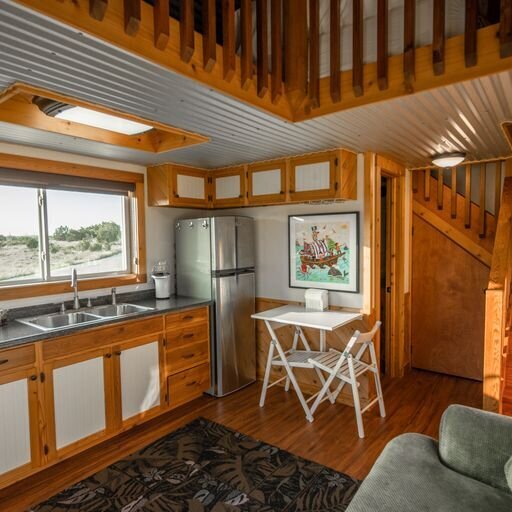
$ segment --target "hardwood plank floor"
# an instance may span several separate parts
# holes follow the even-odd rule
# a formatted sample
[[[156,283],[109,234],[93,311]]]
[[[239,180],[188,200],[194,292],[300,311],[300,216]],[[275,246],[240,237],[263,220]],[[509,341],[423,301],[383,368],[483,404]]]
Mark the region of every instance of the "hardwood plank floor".
[[[0,511],[15,512],[27,510],[31,506],[48,498],[61,490],[107,466],[185,424],[198,416],[202,416],[299,455],[359,478],[364,478],[387,442],[403,432],[417,432],[437,437],[439,421],[442,413],[449,404],[458,403],[476,407],[481,407],[482,384],[474,381],[415,370],[402,379],[383,379],[387,415],[385,419],[380,418],[377,406],[364,415],[366,439],[358,439],[353,408],[339,404],[320,406],[313,423],[307,422],[294,393],[285,393],[282,387],[274,387],[269,390],[264,409],[258,406],[260,387],[259,383],[222,399],[203,397],[175,411],[164,415],[76,456],[0,491]]]

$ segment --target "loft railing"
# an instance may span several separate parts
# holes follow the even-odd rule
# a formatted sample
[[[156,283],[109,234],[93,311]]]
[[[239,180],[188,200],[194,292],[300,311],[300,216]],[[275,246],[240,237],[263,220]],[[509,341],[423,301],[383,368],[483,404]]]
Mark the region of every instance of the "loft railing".
[[[510,347],[510,330],[512,326],[511,310],[512,254],[512,177],[507,177],[505,180],[495,240],[488,287],[486,291],[484,364],[483,397],[483,403],[484,409],[496,412],[503,412],[503,394],[506,387],[506,378],[512,378],[512,375],[506,376],[507,366],[506,368],[507,352]]]

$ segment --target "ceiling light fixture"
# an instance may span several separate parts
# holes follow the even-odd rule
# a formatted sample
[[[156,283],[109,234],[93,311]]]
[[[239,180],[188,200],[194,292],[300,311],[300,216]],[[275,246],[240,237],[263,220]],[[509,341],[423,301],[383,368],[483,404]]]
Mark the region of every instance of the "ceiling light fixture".
[[[79,107],[41,97],[34,97],[33,102],[42,112],[48,116],[77,123],[126,135],[135,135],[143,133],[154,128],[148,125],[107,114],[83,107]]]
[[[461,152],[455,152],[451,153],[446,153],[435,155],[432,159],[432,163],[437,166],[443,168],[454,167],[460,164],[466,158],[466,154]]]

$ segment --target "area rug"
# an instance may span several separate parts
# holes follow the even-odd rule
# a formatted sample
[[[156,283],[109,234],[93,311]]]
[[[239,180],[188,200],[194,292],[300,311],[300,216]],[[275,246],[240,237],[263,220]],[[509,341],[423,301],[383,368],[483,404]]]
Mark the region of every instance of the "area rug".
[[[141,450],[67,489],[45,502],[33,508],[33,512],[79,511],[84,512],[199,512],[260,511],[264,512],[291,511],[331,512],[344,511],[358,488],[359,482],[344,474],[307,460],[203,418],[198,418],[182,428],[164,437]]]

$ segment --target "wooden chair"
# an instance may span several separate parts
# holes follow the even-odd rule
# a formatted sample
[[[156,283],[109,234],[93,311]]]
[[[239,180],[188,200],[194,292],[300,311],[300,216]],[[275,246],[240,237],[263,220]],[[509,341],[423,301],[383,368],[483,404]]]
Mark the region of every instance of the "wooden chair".
[[[308,361],[314,368],[329,375],[323,382],[323,386],[310,409],[311,418],[321,402],[328,399],[333,403],[346,384],[351,385],[359,437],[364,438],[364,430],[362,414],[378,401],[381,418],[386,416],[379,372],[373,340],[381,325],[378,320],[370,332],[365,333],[355,332],[343,352],[332,349],[328,352],[318,353],[312,356]],[[357,378],[368,371],[373,373],[377,395],[378,396],[361,410]],[[334,392],[329,389],[335,378],[340,381]],[[362,358],[368,349],[370,357],[370,363],[363,362]],[[356,353],[352,354],[355,347],[359,347]]]

